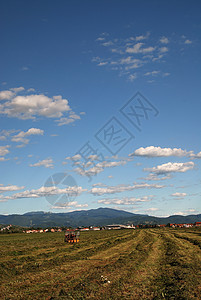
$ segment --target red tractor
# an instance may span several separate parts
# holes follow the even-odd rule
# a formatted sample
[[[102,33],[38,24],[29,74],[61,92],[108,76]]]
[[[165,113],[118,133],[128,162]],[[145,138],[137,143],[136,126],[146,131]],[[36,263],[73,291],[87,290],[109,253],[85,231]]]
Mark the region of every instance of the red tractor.
[[[77,243],[79,242],[79,238],[80,232],[77,230],[67,229],[65,233],[65,237],[64,241],[68,243]]]

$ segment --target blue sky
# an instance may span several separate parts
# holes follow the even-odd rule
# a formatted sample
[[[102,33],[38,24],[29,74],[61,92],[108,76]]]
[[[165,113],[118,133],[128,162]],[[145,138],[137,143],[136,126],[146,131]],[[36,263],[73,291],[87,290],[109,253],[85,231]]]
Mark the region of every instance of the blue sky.
[[[166,216],[174,214],[184,215],[201,213],[200,169],[201,165],[201,123],[200,119],[201,103],[200,99],[201,59],[201,6],[200,1],[107,1],[28,1],[5,1],[0,4],[1,13],[0,28],[1,33],[0,62],[0,115],[1,119],[0,136],[0,214],[22,213],[33,211],[67,212],[74,210],[108,207],[157,216]]]

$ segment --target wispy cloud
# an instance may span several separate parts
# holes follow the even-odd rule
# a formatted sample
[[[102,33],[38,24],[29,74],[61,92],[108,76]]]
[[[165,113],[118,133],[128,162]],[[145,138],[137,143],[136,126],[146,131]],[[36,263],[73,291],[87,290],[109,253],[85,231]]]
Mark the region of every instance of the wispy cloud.
[[[62,203],[57,203],[56,206],[50,207],[53,209],[68,209],[68,210],[73,208],[73,207],[77,208],[81,208],[82,209],[88,207],[88,204],[87,203],[83,204],[80,204],[76,201],[68,201],[70,202]]]
[[[170,49],[171,44],[169,38],[164,36],[160,38],[156,39],[152,37],[148,32],[147,34],[143,34],[129,37],[121,38],[111,38],[111,36],[102,35],[97,38],[96,41],[101,47],[104,47],[104,57],[96,56],[91,60],[99,66],[110,68],[115,71],[118,71],[120,76],[126,76],[129,81],[132,81],[142,76],[141,70],[145,65],[153,68],[154,64],[157,63],[157,68],[162,59],[164,64],[165,58]],[[165,78],[164,74],[169,72],[159,70],[158,76]],[[138,69],[137,73],[133,74],[131,69]],[[152,73],[148,69],[147,73]]]
[[[154,184],[143,183],[139,183],[139,184],[136,183],[132,185],[119,185],[113,186],[99,187],[95,187],[93,188],[88,192],[94,195],[98,195],[111,194],[119,193],[127,191],[132,191],[136,189],[150,189],[154,188],[159,189],[165,187],[164,185]]]
[[[151,195],[149,196],[144,196],[140,198],[132,197],[115,198],[106,198],[98,200],[98,203],[101,203],[107,205],[131,205],[142,202],[147,202],[152,200],[153,198],[153,196]]]
[[[186,39],[184,43],[187,44],[192,44],[192,41],[188,39]]]
[[[19,143],[28,144],[30,139],[26,138],[32,135],[43,135],[44,133],[44,131],[38,128],[30,128],[27,132],[21,131],[17,134],[12,136],[11,141]]]
[[[144,53],[142,54],[153,52],[156,48],[157,47],[153,47],[151,46],[142,48],[142,46],[145,44],[143,43],[138,43],[134,45],[132,46],[134,47],[127,47],[126,52],[129,53],[133,54]]]
[[[1,199],[6,200],[11,200],[29,198],[35,198],[46,197],[56,195],[62,195],[75,196],[79,195],[86,190],[81,187],[77,186],[69,186],[65,188],[61,189],[55,186],[48,187],[44,187],[44,186],[37,189],[28,190],[21,192],[17,193],[10,196],[2,196]],[[13,186],[13,190],[21,189],[25,187],[23,187],[19,188],[15,186]],[[1,187],[0,185],[0,189],[1,191]],[[9,190],[9,185],[8,188]],[[12,185],[10,188],[11,189]]]
[[[183,199],[188,195],[186,193],[182,192],[177,192],[170,195],[176,199],[180,199],[178,200]]]
[[[40,167],[42,166],[46,168],[53,168],[54,164],[53,166],[53,162],[52,158],[49,158],[42,160],[36,163],[28,165],[31,167]]]
[[[0,193],[9,192],[11,192],[21,190],[25,188],[24,186],[18,187],[20,186],[13,185],[9,185],[5,186],[0,184]]]
[[[169,43],[169,39],[167,37],[163,36],[160,40],[161,43],[164,44],[168,44]]]
[[[10,152],[9,149],[10,146],[8,145],[4,146],[0,146],[0,156],[4,156]]]

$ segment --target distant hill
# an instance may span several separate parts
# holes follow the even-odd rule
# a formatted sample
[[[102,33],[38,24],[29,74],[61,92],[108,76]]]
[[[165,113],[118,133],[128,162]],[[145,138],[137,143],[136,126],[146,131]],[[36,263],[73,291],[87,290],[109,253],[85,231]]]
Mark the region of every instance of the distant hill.
[[[109,208],[99,208],[97,209],[76,211],[65,213],[38,212],[31,212],[23,214],[24,215],[15,214],[4,216],[6,215],[0,215],[0,224],[9,224],[23,226],[45,227],[54,226],[69,226],[73,227],[82,226],[101,226],[115,224],[125,224],[132,223],[137,225],[140,224],[157,224],[180,223],[188,223],[201,222],[201,214],[195,215],[182,216],[178,215],[174,215],[166,218],[162,218],[146,215],[135,214],[121,210],[117,210]]]

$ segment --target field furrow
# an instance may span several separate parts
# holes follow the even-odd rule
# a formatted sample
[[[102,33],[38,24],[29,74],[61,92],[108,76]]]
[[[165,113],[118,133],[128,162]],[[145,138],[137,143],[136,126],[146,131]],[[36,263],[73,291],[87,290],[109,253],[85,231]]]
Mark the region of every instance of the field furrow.
[[[81,240],[79,244],[70,245],[63,242],[63,233],[59,233],[27,236],[22,234],[6,236],[0,236],[0,243],[2,247],[0,253],[0,270],[1,278],[0,299],[53,299],[147,299],[201,299],[201,267],[200,231],[192,232],[192,229],[178,230],[155,228],[157,229],[116,230],[97,232],[87,232],[81,234]]]

